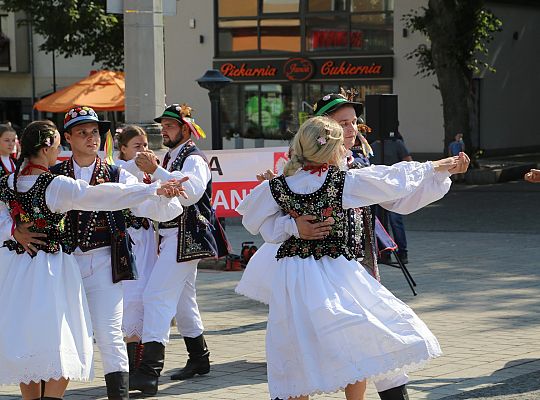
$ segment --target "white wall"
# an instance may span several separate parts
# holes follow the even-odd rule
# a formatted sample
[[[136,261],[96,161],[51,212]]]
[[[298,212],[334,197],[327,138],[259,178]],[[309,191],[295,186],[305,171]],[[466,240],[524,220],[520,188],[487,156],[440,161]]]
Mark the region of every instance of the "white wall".
[[[435,89],[436,77],[423,78],[415,75],[417,69],[415,61],[405,59],[405,55],[422,43],[427,43],[425,38],[417,33],[413,34],[409,31],[407,37],[403,37],[404,22],[400,18],[412,9],[418,9],[422,6],[427,4],[427,0],[400,0],[394,2],[395,7],[394,16],[394,51],[395,55],[394,66],[394,79],[393,90],[398,96],[399,128],[405,139],[408,149],[414,153],[442,153],[444,146],[444,133],[442,109],[442,100],[439,91]]]
[[[211,126],[210,103],[207,90],[200,88],[195,80],[203,75],[206,70],[212,68],[212,61],[214,50],[213,1],[207,0],[184,0],[177,3],[177,16],[164,16],[165,34],[165,87],[167,104],[186,102],[192,106],[194,110],[193,115],[196,121],[207,134],[207,138],[199,141],[198,145],[204,149],[211,149]],[[189,22],[191,18],[195,19],[195,29],[189,28]],[[199,43],[200,34],[204,36],[204,43]]]

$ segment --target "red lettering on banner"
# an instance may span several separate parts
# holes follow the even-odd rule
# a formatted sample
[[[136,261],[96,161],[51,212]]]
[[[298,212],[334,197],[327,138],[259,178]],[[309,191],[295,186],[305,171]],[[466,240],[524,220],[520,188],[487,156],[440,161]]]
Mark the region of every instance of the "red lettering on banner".
[[[256,181],[251,181],[247,182],[212,182],[212,204],[215,209],[218,217],[238,217],[239,215],[235,210],[241,201],[248,195],[251,190],[260,183]]]

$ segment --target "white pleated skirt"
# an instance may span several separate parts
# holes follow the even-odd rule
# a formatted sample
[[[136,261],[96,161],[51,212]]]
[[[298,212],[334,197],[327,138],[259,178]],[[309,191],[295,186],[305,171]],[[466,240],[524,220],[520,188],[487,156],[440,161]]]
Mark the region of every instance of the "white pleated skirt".
[[[312,257],[305,259],[296,257],[280,259],[272,282],[266,342],[269,390],[272,398],[284,398],[333,392],[343,389],[349,384],[372,378],[382,378],[418,369],[429,360],[442,354],[438,341],[428,328],[412,310],[369,275],[360,263],[346,260],[343,256],[336,259],[325,257],[317,261]]]
[[[27,254],[19,255],[4,247],[0,249],[0,302],[2,309],[0,313],[0,384],[14,384],[44,381],[63,378],[79,381],[87,381],[93,378],[93,355],[92,328],[85,294],[79,268],[73,256],[61,252],[51,254],[39,251],[33,259]]]

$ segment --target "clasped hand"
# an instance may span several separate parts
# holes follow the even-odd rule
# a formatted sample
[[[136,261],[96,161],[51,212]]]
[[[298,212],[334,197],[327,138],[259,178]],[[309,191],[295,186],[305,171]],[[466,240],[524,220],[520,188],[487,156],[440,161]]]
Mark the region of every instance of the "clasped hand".
[[[172,179],[162,184],[160,188],[156,190],[156,194],[170,198],[175,197],[181,196],[188,200],[188,197],[182,184],[188,180],[188,177],[184,177],[178,180],[176,179]]]
[[[447,171],[451,174],[457,174],[466,173],[470,163],[470,159],[465,152],[460,152],[458,156],[449,157],[439,160],[433,162],[434,169],[438,172]]]

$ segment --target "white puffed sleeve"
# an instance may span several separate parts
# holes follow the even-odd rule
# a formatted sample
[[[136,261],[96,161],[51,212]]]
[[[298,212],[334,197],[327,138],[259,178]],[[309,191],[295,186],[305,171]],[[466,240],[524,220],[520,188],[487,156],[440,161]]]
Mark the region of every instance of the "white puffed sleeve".
[[[346,175],[343,198],[343,208],[354,208],[377,204],[396,212],[403,214],[407,214],[441,198],[449,190],[450,186],[448,175],[443,173],[436,173],[431,162],[421,163],[412,161],[398,163],[391,166],[376,165],[360,169],[348,171]]]
[[[282,237],[284,232],[280,229],[275,229],[276,219],[285,215],[273,198],[268,181],[264,181],[252,190],[248,196],[247,195],[235,210],[242,216],[242,222],[245,227],[252,235],[261,234],[265,242],[272,243],[280,243],[290,235],[286,237]]]
[[[114,211],[134,207],[140,203],[152,197],[156,197],[156,191],[159,187],[159,183],[155,183],[151,185],[140,183],[136,183],[128,185],[121,183],[105,183],[93,186],[82,180],[76,180],[63,176],[57,176],[48,186],[45,193],[45,197],[47,205],[51,211],[58,213],[63,213],[71,210],[92,211]]]
[[[138,204],[130,208],[131,212],[138,217],[145,217],[158,222],[164,222],[169,221],[179,216],[183,212],[183,208],[178,197],[173,198],[169,198],[162,196],[151,196]],[[119,181],[128,185],[139,184],[138,178],[124,169],[120,169]]]
[[[299,237],[298,229],[295,220],[289,215],[284,215],[280,213],[266,219],[261,226],[259,230],[263,238],[268,238],[267,242],[272,243],[281,243],[288,239],[292,236]]]
[[[7,206],[4,202],[0,202],[0,244],[8,240],[12,239],[11,233],[12,225],[12,220]]]
[[[205,192],[207,185],[211,178],[211,172],[209,167],[205,160],[200,156],[188,156],[184,162],[182,169],[182,171],[174,171],[170,172],[159,166],[152,175],[153,179],[160,180],[164,182],[171,179],[180,179],[186,177],[190,179],[182,184],[188,197],[188,199],[180,198],[180,202],[185,206],[193,205],[199,201]]]

